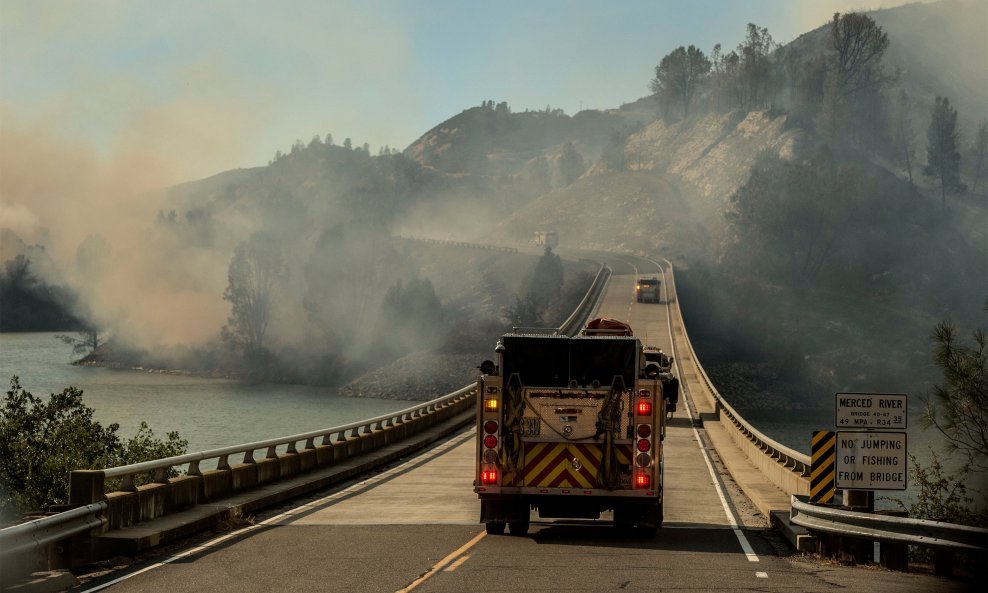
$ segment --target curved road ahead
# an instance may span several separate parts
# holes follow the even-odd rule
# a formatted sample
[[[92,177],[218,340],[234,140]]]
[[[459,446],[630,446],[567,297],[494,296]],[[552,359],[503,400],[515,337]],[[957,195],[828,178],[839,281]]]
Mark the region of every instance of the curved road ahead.
[[[320,495],[297,506],[259,517],[255,525],[89,582],[81,590],[122,592],[199,592],[340,591],[493,592],[546,591],[599,592],[622,591],[857,591],[898,593],[966,590],[963,584],[929,576],[832,565],[788,555],[780,539],[745,509],[751,507],[720,469],[700,427],[681,408],[669,426],[665,443],[665,523],[655,539],[629,539],[618,535],[605,517],[600,521],[543,521],[533,516],[531,533],[527,537],[488,536],[479,522],[479,503],[472,491],[474,441],[469,430],[415,458],[369,478]],[[666,305],[635,303],[633,289],[637,273],[650,276],[659,274],[651,260],[607,256],[614,271],[597,314],[626,320],[647,343],[672,351]]]

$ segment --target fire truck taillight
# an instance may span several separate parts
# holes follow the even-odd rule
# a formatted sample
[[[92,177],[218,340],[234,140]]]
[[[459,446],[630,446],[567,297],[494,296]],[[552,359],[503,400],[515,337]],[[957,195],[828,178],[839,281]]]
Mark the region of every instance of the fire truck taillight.
[[[638,392],[638,396],[640,397],[647,398],[651,396],[650,391],[646,389],[640,389]]]
[[[497,412],[499,408],[499,400],[495,398],[488,398],[484,400],[484,411],[489,412]]]
[[[497,446],[498,440],[496,436],[492,435],[487,435],[484,439],[484,446],[489,449],[492,449]]]
[[[497,470],[484,470],[481,474],[481,480],[482,484],[488,485],[492,484],[496,484],[498,479],[498,475]]]
[[[650,484],[650,477],[648,473],[644,472],[640,472],[635,475],[634,483],[636,488],[648,488]]]
[[[646,424],[642,424],[637,426],[637,435],[641,438],[648,438],[651,434],[652,430],[650,425]]]
[[[497,432],[498,426],[496,421],[491,420],[484,423],[484,430],[486,434],[493,434]]]
[[[646,452],[650,450],[651,444],[648,439],[639,439],[637,442],[637,447],[638,451],[642,452]]]
[[[645,400],[640,400],[637,405],[637,412],[639,416],[650,416],[652,412],[652,402]]]

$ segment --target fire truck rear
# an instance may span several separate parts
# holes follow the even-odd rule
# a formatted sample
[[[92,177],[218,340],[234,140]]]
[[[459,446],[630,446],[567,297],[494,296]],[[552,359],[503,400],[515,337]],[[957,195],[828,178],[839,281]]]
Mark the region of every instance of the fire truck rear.
[[[475,488],[481,502],[481,520],[490,534],[502,534],[507,526],[512,534],[527,534],[531,509],[542,518],[598,519],[604,511],[613,511],[614,525],[654,535],[662,520],[662,442],[666,408],[660,380],[646,372],[642,345],[625,323],[594,320],[580,337],[515,333],[503,335],[496,348],[497,361],[484,361],[478,382],[477,465]]]

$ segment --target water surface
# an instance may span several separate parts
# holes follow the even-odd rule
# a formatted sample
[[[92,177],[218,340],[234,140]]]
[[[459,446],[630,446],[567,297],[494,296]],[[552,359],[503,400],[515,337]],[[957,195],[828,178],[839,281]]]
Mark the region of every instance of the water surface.
[[[128,438],[134,434],[142,420],[146,420],[158,436],[163,437],[167,431],[177,430],[189,443],[189,452],[284,436],[340,425],[409,407],[413,402],[339,396],[334,388],[276,384],[250,384],[235,380],[194,377],[166,373],[73,366],[72,347],[58,340],[55,333],[0,333],[0,378],[4,383],[3,392],[8,390],[11,376],[18,375],[22,386],[37,397],[59,392],[69,385],[83,389],[83,402],[94,410],[94,417],[103,424],[119,423],[121,437]]]

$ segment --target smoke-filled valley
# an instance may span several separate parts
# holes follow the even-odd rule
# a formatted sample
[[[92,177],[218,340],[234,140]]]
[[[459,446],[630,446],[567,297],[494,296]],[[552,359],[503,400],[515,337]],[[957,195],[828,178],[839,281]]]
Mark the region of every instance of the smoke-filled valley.
[[[983,324],[988,281],[987,163],[980,137],[988,135],[984,40],[969,25],[986,19],[984,3],[948,2],[873,12],[889,41],[875,60],[845,80],[838,77],[830,24],[781,46],[754,24],[735,52],[719,47],[705,55],[704,83],[694,89],[678,86],[674,74],[691,52],[658,57],[650,96],[613,109],[566,114],[559,109],[515,111],[505,102],[485,101],[440,123],[402,151],[371,147],[321,134],[275,155],[267,166],[235,170],[161,190],[151,177],[125,184],[135,168],[122,166],[101,176],[85,175],[87,159],[34,142],[2,147],[3,161],[3,330],[76,329],[109,339],[89,361],[304,383],[341,384],[412,354],[471,355],[488,351],[497,333],[514,324],[558,323],[589,283],[594,265],[537,251],[503,252],[477,246],[532,246],[533,232],[558,231],[560,253],[594,249],[668,257],[676,264],[684,312],[702,359],[722,389],[743,407],[821,407],[835,390],[924,390],[936,379],[928,336],[938,320],[952,319],[964,334]],[[948,97],[959,135],[957,169],[946,179],[926,147],[940,97]],[[933,62],[922,31],[934,26],[966,51]],[[463,248],[415,240],[427,239],[476,244]]]

